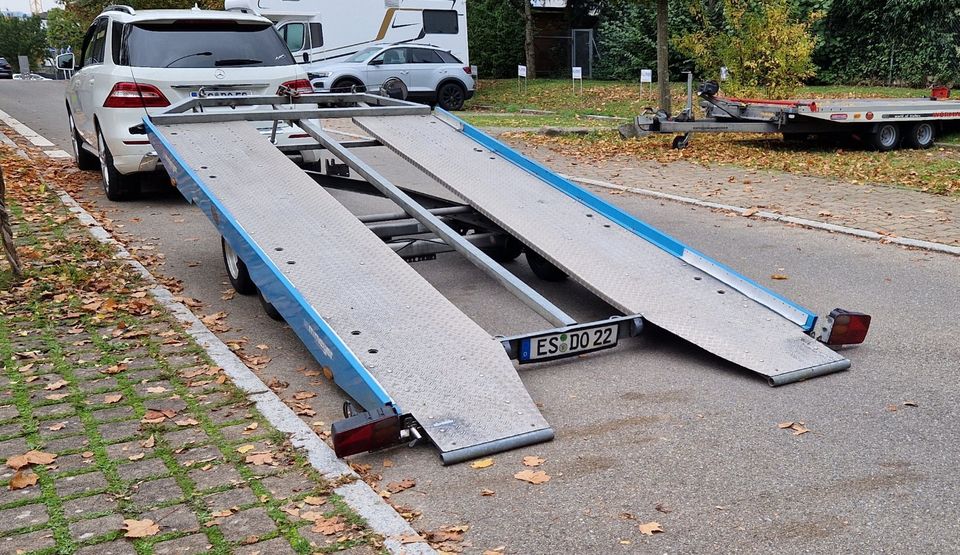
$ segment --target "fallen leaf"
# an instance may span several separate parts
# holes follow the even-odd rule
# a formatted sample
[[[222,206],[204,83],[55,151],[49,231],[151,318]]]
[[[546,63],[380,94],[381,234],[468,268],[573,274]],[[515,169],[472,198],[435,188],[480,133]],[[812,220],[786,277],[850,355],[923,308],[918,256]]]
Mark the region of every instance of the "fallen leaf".
[[[241,542],[242,545],[250,545],[259,542],[260,538],[258,535],[250,535],[243,539]]]
[[[155,444],[155,437],[156,436],[152,435],[147,439],[145,440],[140,443],[141,447],[146,448],[153,448]]]
[[[809,432],[811,431],[802,424],[804,423],[796,423],[792,428],[794,431],[793,435],[798,436]]]
[[[61,400],[70,396],[70,394],[68,393],[62,393],[60,394],[50,394],[45,396],[45,399],[50,400]]]
[[[154,394],[160,394],[164,393],[169,390],[164,387],[160,386],[157,386],[153,387],[149,387],[146,389],[147,393]]]
[[[192,418],[185,418],[187,419],[177,420],[175,423],[179,426],[185,427],[188,426],[194,426],[200,424],[200,422]]]
[[[308,505],[314,506],[318,506],[323,504],[327,502],[327,497],[312,496],[308,496],[304,498],[304,502]]]
[[[108,404],[113,404],[119,402],[123,397],[123,395],[119,393],[115,394],[109,394],[104,397],[103,403]]]
[[[657,533],[663,533],[664,531],[661,526],[659,522],[648,522],[650,523],[642,524],[638,525],[641,534],[651,536]]]
[[[142,459],[145,457],[145,453],[139,453],[139,454],[128,456],[128,460],[133,461],[137,461]]]
[[[776,280],[787,280],[790,278],[786,275],[782,274],[773,274],[772,276],[771,274],[771,279]]]
[[[124,522],[125,537],[132,538],[140,538],[153,536],[159,533],[159,526],[150,519],[137,520],[133,519],[125,519]]]
[[[95,454],[93,452],[89,451],[85,451],[81,453],[81,457],[84,459],[88,459],[93,458]]]
[[[401,544],[406,544],[417,543],[426,541],[425,538],[417,534],[404,534],[406,535],[401,535],[399,539]]]
[[[759,208],[750,208],[742,213],[742,216],[747,217],[751,217],[759,212]]]
[[[9,490],[17,490],[26,488],[35,485],[38,480],[38,475],[28,470],[18,470],[14,475],[9,484]]]
[[[390,459],[384,459],[382,464],[384,468],[390,468],[394,466],[394,462]],[[322,423],[319,425],[323,425]]]
[[[904,401],[903,405],[909,407],[918,407],[918,403],[916,401],[908,400],[909,401]]]
[[[62,422],[60,422],[47,427],[48,431],[58,431],[64,429],[66,425],[66,423]]]
[[[779,423],[778,426],[779,429],[786,429],[791,428],[794,424],[794,422],[790,421],[792,422],[787,422]]]
[[[537,471],[525,470],[515,474],[514,477],[519,480],[528,482],[536,485],[544,483],[550,480],[552,478],[543,471]]]
[[[243,454],[253,450],[255,446],[251,444],[247,444],[239,447],[236,450],[238,453]]]
[[[398,493],[417,486],[415,480],[409,479],[405,479],[399,482],[392,482],[387,484],[386,489],[391,493]]]
[[[211,513],[211,516],[215,518],[224,518],[232,515],[235,512],[231,509],[223,509],[225,510],[218,511]]]
[[[533,467],[537,467],[543,464],[546,460],[542,458],[535,456],[527,456],[523,458],[522,463],[524,466]]]
[[[141,419],[141,423],[150,424],[156,424],[161,423],[168,418],[163,412],[154,410],[148,410],[145,414],[143,418]]]
[[[659,503],[655,505],[655,509],[660,512],[666,514],[673,512],[673,509],[660,503]]]
[[[483,469],[488,468],[494,465],[494,460],[491,458],[484,459],[473,462],[470,466],[475,469]]]
[[[256,452],[246,456],[245,461],[256,466],[260,466],[274,463],[274,461],[271,452]]]
[[[7,466],[15,470],[19,470],[24,467],[32,464],[39,465],[45,465],[53,463],[58,455],[32,450],[21,455],[10,457],[6,462]]]
[[[485,488],[480,491],[480,495],[483,496],[493,496],[495,495],[495,491],[488,489]]]
[[[260,423],[256,422],[252,422],[252,423],[245,427],[245,431],[253,431],[257,429]]]
[[[60,389],[69,384],[69,382],[63,380],[59,380],[49,384],[43,389],[50,391],[54,391]]]
[[[312,398],[316,397],[316,393],[304,391],[299,391],[294,394],[293,397],[296,400],[303,400]]]
[[[342,517],[338,516],[328,518],[322,517],[314,521],[314,525],[311,530],[324,535],[332,535],[344,531],[346,528],[346,524],[342,521]]]
[[[259,344],[255,346],[258,350],[262,350],[264,351],[269,350],[269,346],[265,344]]]

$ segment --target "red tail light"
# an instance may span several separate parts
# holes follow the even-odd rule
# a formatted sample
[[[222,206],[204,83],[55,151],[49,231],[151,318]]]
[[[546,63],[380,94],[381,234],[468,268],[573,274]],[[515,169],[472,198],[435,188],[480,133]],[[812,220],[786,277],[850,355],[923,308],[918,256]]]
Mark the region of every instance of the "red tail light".
[[[472,67],[470,66],[466,66],[462,68],[464,72],[469,75],[472,75]]]
[[[169,101],[157,87],[147,84],[140,84],[128,82],[119,82],[114,85],[104,103],[104,107],[109,108],[136,108],[159,107],[166,107],[170,105]]]
[[[871,322],[871,316],[864,314],[835,308],[828,317],[826,324],[821,327],[820,341],[830,346],[849,345],[855,345],[863,343],[867,335]]]
[[[333,423],[331,430],[335,453],[339,457],[344,457],[387,447],[397,444],[401,441],[401,420],[395,409],[391,407],[384,407],[385,414],[381,414],[376,418],[367,412]]]
[[[291,94],[313,94],[313,88],[309,81],[305,79],[299,79],[282,83],[278,89],[277,95]]]

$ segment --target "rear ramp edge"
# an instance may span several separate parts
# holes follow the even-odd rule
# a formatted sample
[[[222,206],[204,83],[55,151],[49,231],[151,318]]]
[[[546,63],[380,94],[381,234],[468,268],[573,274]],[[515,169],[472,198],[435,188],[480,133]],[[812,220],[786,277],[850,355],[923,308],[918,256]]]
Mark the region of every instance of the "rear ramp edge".
[[[545,442],[552,441],[555,437],[554,430],[550,427],[482,444],[450,451],[441,451],[441,458],[444,465],[451,465],[478,458]]]
[[[799,370],[772,375],[768,377],[768,383],[773,387],[794,383],[822,376],[847,370],[851,368],[852,364],[850,360],[844,358],[842,360]]]

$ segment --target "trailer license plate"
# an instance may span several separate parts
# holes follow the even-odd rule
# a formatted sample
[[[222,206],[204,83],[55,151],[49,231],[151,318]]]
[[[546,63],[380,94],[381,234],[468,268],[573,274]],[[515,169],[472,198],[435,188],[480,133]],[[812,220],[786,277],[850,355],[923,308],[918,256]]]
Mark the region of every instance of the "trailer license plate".
[[[618,324],[613,324],[588,328],[524,339],[521,343],[519,362],[535,362],[567,357],[603,349],[615,347],[618,341]]]

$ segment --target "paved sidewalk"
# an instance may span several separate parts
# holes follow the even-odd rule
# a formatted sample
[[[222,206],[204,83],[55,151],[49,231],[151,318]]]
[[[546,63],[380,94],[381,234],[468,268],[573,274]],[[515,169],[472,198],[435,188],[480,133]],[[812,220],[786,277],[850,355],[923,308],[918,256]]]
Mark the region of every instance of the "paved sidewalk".
[[[507,139],[513,146],[557,171],[575,177],[601,180],[624,186],[648,189],[708,201],[747,208],[755,208],[811,220],[857,228],[882,234],[934,242],[955,246],[960,245],[960,197],[950,197],[888,186],[855,184],[784,173],[758,171],[726,166],[707,167],[687,162],[662,163],[625,156],[619,156],[596,162],[580,157],[567,156],[541,146],[531,146],[519,139]]]
[[[11,289],[6,264],[0,264],[0,359],[0,462],[0,553],[160,554],[187,553],[275,554],[327,552],[376,553],[382,542],[331,490],[338,484],[327,484],[270,425],[166,312],[145,292],[151,287],[104,246],[94,241],[25,163],[4,146],[1,152],[20,254],[29,270],[27,280]]]

